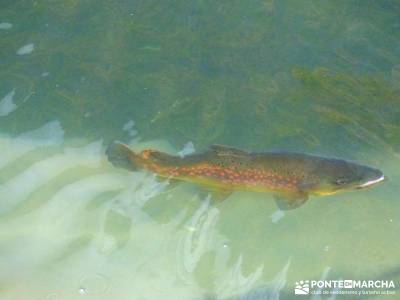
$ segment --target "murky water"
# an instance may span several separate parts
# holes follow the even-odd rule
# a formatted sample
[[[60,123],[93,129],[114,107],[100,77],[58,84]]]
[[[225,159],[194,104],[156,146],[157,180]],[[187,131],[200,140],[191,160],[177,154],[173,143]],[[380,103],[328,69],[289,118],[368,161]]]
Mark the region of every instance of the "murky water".
[[[331,294],[300,296],[304,299],[398,299],[400,283],[400,183],[400,4],[396,1],[163,1],[5,1],[0,5],[0,299],[64,300],[69,299],[219,299],[298,299],[294,292],[295,283],[301,280],[338,279],[394,280],[396,295],[372,295],[360,297]],[[113,168],[105,159],[105,147],[114,139],[122,140],[138,150],[150,147],[181,155],[206,149],[212,143],[227,144],[250,150],[291,150],[349,159],[380,168],[390,180],[374,188],[319,198],[314,197],[300,209],[284,212],[277,209],[271,195],[237,192],[222,202],[195,185],[164,182],[145,172],[129,172]]]

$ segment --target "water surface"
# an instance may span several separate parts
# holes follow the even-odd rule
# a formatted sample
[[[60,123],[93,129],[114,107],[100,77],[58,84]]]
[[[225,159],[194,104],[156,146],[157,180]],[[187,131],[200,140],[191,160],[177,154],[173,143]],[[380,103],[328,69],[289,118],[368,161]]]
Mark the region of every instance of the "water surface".
[[[390,279],[399,286],[400,274],[400,205],[398,201],[400,172],[400,4],[396,1],[129,1],[6,1],[2,2],[0,14],[0,294],[2,299],[222,299],[295,299],[294,282],[308,279]],[[212,143],[227,144],[249,150],[288,150],[348,159],[380,168],[391,180],[372,189],[312,199],[302,208],[286,212],[279,211],[270,195],[236,192],[222,202],[191,184],[170,185],[145,172],[130,172],[114,169],[104,157],[104,149],[114,138],[123,141],[138,150],[150,147],[174,153],[205,150]],[[304,297],[308,299],[336,299],[330,295]],[[368,299],[397,299],[390,296],[372,296]],[[353,299],[338,295],[337,299]]]

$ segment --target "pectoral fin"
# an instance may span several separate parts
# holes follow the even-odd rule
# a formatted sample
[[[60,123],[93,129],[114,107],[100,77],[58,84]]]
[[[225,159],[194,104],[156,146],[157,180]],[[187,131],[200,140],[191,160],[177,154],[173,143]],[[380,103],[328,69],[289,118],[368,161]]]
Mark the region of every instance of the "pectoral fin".
[[[275,201],[280,210],[289,210],[297,208],[304,204],[308,199],[308,195],[305,193],[294,193],[292,194],[276,195],[275,197]]]

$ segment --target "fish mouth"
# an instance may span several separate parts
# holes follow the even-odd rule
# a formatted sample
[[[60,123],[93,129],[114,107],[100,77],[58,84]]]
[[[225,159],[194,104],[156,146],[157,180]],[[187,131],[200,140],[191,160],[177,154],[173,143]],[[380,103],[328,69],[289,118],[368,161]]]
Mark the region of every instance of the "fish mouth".
[[[382,174],[379,178],[371,180],[368,181],[356,187],[357,189],[361,189],[369,187],[383,181],[387,180],[387,176],[386,178],[385,175]]]

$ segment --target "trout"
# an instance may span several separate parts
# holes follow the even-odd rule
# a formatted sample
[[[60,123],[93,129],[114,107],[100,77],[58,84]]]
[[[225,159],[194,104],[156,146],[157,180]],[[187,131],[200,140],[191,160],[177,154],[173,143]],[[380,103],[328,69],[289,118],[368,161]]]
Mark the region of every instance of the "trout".
[[[257,192],[268,192],[273,194],[277,204],[282,211],[297,208],[306,202],[310,195],[321,196],[334,194],[343,191],[362,189],[376,185],[386,179],[383,173],[377,169],[344,160],[292,152],[273,152],[253,153],[227,146],[219,145],[211,145],[207,151],[182,157],[169,154],[155,150],[149,149],[136,153],[127,146],[119,142],[113,142],[108,148],[106,152],[109,161],[115,166],[133,171],[140,170],[147,170],[165,178],[195,183],[213,190],[219,191],[227,195],[238,190]]]

